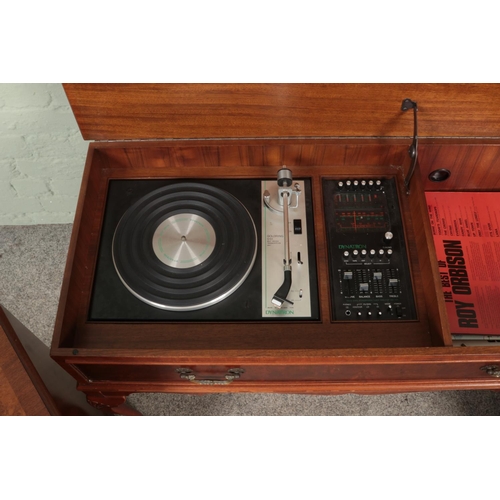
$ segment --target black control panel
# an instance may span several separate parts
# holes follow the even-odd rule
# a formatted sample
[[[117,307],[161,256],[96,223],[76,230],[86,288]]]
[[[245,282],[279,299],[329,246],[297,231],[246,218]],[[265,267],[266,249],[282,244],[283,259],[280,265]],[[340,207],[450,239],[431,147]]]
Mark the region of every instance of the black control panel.
[[[333,320],[350,321],[377,321],[410,320],[416,319],[416,313],[406,249],[403,225],[398,199],[396,182],[394,178],[354,178],[349,179],[323,179],[325,218],[327,231]]]

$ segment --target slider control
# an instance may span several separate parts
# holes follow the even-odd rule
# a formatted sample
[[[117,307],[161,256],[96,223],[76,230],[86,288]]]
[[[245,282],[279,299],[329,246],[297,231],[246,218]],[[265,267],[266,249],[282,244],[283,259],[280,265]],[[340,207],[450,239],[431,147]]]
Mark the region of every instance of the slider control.
[[[399,281],[396,279],[391,278],[390,280],[389,278],[389,284],[388,282],[390,293],[398,293]]]

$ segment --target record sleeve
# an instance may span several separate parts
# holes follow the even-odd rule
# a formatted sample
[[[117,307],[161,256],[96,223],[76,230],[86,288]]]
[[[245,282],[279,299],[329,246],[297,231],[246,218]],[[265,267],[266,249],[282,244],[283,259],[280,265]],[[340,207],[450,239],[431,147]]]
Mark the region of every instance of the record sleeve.
[[[488,192],[426,192],[426,198],[437,256],[443,292],[452,334],[459,335],[467,334],[480,335],[500,335],[500,193]]]

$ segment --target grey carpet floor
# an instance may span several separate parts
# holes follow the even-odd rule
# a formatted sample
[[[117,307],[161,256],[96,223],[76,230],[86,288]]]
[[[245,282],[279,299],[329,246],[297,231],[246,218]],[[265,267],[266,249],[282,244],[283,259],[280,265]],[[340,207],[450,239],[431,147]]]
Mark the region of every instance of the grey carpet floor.
[[[500,415],[500,393],[488,391],[448,391],[438,392],[370,396],[356,395],[326,396],[263,394],[219,394],[199,396],[170,394],[134,394],[129,397],[130,404],[146,415],[183,415],[329,415],[333,416],[356,415]],[[0,303],[12,313],[46,344],[50,345],[71,231],[71,225],[40,225],[36,226],[0,226]]]

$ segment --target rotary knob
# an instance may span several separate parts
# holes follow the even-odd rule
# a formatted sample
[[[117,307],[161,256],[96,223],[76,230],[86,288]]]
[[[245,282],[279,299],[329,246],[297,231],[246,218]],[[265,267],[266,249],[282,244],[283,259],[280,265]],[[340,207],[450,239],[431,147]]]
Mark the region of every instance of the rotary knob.
[[[391,242],[394,236],[392,232],[388,231],[384,234],[384,242],[388,243]]]

